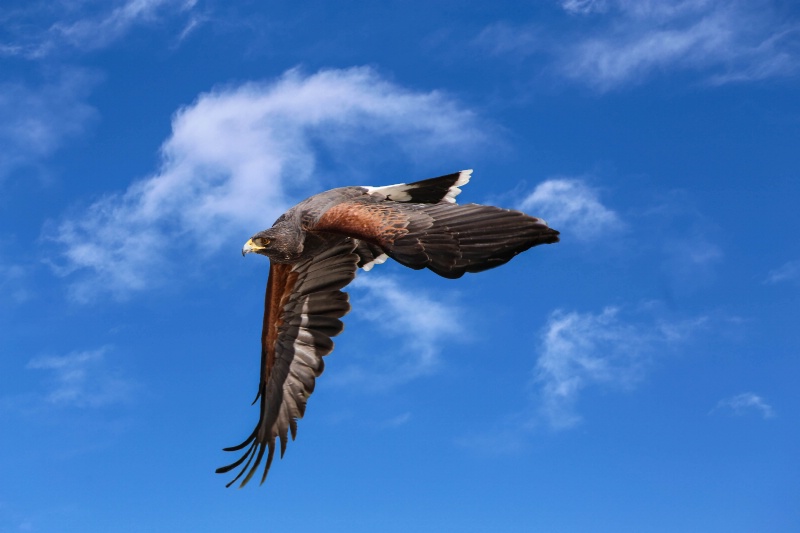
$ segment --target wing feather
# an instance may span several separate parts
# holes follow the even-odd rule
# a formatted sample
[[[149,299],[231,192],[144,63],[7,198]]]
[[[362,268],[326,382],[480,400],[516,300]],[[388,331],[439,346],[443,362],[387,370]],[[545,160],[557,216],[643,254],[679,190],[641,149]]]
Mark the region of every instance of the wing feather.
[[[296,420],[304,415],[308,397],[313,393],[316,379],[324,369],[323,357],[333,350],[332,338],[343,330],[341,319],[350,309],[347,294],[340,290],[353,280],[359,257],[354,251],[358,243],[350,238],[341,238],[311,258],[293,265],[271,264],[265,300],[265,312],[262,335],[261,376],[257,398],[260,410],[259,422],[245,442],[224,451],[246,450],[240,458],[228,465],[217,469],[218,474],[228,472],[243,465],[228,487],[243,477],[240,488],[247,484],[258,469],[266,452],[267,456],[261,482],[265,480],[273,459],[276,446],[276,439],[280,441],[280,457],[284,455],[290,434],[293,441],[297,431]]]
[[[427,268],[444,277],[457,278],[468,272],[479,272],[502,265],[520,253],[534,246],[559,242],[559,232],[548,227],[543,220],[517,211],[475,204],[459,205],[443,201],[436,204],[422,204],[386,201],[366,196],[344,201],[330,208],[320,216],[311,230],[349,236],[379,247],[382,252],[406,266],[415,269]],[[360,252],[368,259],[375,255],[375,251],[360,244]]]
[[[461,191],[460,187],[468,183],[473,171],[469,169],[454,173],[411,183],[376,187],[365,187],[370,195],[377,194],[389,200],[399,202],[424,203],[437,203],[442,202],[455,203],[455,198]]]

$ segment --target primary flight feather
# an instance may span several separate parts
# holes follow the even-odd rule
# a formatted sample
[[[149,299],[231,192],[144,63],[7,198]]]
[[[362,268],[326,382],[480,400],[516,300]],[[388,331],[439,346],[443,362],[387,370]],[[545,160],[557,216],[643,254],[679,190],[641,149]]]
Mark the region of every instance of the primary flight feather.
[[[376,187],[343,187],[320,193],[301,202],[279,217],[271,228],[255,234],[243,247],[242,254],[257,253],[270,258],[261,341],[261,373],[256,400],[259,404],[259,421],[247,440],[225,451],[245,450],[238,460],[216,471],[223,473],[242,467],[229,486],[242,478],[240,487],[248,484],[267,454],[261,482],[265,480],[273,459],[277,440],[283,457],[290,434],[295,439],[298,419],[303,417],[307,401],[324,366],[322,357],[333,351],[332,339],[344,329],[340,318],[350,310],[347,294],[341,290],[354,279],[358,267],[367,270],[389,258],[413,269],[427,268],[444,278],[457,278],[468,272],[478,272],[499,266],[533,246],[559,242],[559,232],[548,227],[544,221],[517,211],[475,204],[456,205],[455,198],[471,176],[471,169],[413,183]]]

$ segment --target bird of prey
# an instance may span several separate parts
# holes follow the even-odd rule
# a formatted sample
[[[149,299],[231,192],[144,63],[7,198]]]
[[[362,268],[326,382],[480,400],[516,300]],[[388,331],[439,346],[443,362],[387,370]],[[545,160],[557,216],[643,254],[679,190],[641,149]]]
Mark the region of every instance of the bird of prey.
[[[357,268],[368,270],[390,258],[412,269],[427,268],[445,278],[457,278],[468,272],[479,272],[499,266],[533,246],[559,242],[559,232],[548,227],[544,221],[518,211],[474,204],[456,205],[455,198],[471,176],[471,169],[412,183],[378,187],[354,186],[332,189],[304,200],[279,217],[271,228],[255,234],[244,245],[242,254],[256,253],[270,258],[261,341],[261,366],[258,393],[253,403],[259,402],[259,420],[254,430],[242,444],[224,449],[232,452],[245,450],[239,459],[216,472],[225,473],[242,466],[228,487],[244,476],[241,487],[249,482],[267,453],[261,484],[266,478],[279,439],[281,458],[285,452],[289,432],[295,440],[298,419],[303,417],[308,399],[315,387],[315,380],[323,371],[323,357],[333,351],[332,339],[344,329],[340,320],[350,309],[347,294],[341,290],[354,279]]]

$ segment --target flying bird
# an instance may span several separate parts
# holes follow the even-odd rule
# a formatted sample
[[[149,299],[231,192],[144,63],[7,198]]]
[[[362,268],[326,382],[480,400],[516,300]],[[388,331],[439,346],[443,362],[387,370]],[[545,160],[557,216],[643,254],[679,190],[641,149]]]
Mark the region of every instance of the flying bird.
[[[274,456],[277,438],[283,458],[290,432],[292,440],[296,438],[297,420],[303,417],[307,402],[323,369],[323,357],[333,350],[332,338],[343,330],[341,319],[350,309],[347,293],[341,290],[353,280],[359,267],[366,271],[390,258],[412,269],[428,269],[445,278],[459,278],[465,273],[479,272],[499,266],[533,246],[559,242],[559,232],[548,227],[544,221],[517,211],[475,204],[457,205],[455,199],[471,176],[472,169],[412,183],[378,187],[354,186],[332,189],[304,200],[279,217],[271,228],[255,234],[243,245],[242,254],[256,253],[270,258],[261,341],[261,366],[258,393],[253,403],[259,402],[259,420],[253,432],[239,445],[223,449],[232,452],[245,450],[238,460],[216,470],[225,473],[242,466],[228,487],[241,478],[241,488],[251,480],[267,452],[261,483],[265,480]]]

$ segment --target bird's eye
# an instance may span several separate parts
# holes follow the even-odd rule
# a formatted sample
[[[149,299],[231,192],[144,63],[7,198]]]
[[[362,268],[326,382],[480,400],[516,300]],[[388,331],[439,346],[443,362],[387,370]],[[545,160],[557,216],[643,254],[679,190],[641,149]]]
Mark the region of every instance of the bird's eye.
[[[260,239],[256,239],[255,243],[259,246],[264,247],[268,246],[270,243],[270,239],[264,238],[258,238]]]

